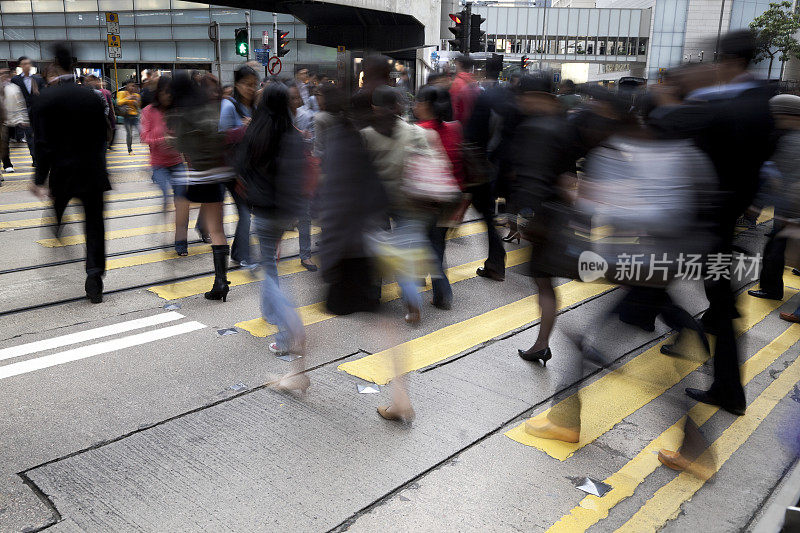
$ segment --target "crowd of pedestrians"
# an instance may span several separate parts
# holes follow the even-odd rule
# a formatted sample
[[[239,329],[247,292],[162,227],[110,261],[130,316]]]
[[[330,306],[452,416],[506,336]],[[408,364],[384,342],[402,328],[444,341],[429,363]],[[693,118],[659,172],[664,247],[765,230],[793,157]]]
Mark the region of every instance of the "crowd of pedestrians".
[[[557,354],[549,346],[558,310],[557,278],[583,279],[582,258],[588,253],[606,263],[605,279],[624,287],[624,297],[608,315],[651,332],[658,315],[673,329],[715,335],[713,383],[708,390],[686,389],[689,397],[742,416],[746,408],[733,321],[738,316],[731,281],[736,221],[755,205],[776,205],[776,223],[767,245],[761,288],[750,293],[759,298],[782,298],[783,251],[798,218],[800,96],[784,94],[749,73],[756,45],[749,31],[722,36],[718,62],[677,66],[658,87],[610,90],[597,86],[577,87],[567,79],[556,89],[551,72],[520,73],[508,83],[498,81],[503,68],[502,60],[488,59],[477,82],[468,56],[455,60],[455,75],[433,73],[409,103],[407,80],[400,89],[393,82],[387,57],[373,56],[363,60],[363,82],[350,98],[334,83],[314,83],[305,68],[291,80],[262,80],[248,64],[235,70],[233,87],[222,87],[214,75],[182,71],[150,81],[141,92],[130,82],[115,97],[124,120],[129,154],[136,127],[149,148],[154,181],[175,204],[175,253],[186,256],[190,202],[201,204],[197,228],[202,240],[211,244],[215,277],[205,299],[226,301],[230,293],[229,266],[263,271],[260,304],[263,317],[280,331],[267,348],[275,354],[307,356],[304,324],[278,278],[279,245],[285,232],[298,229],[300,262],[308,271],[322,270],[328,311],[337,314],[379,311],[384,284],[396,280],[404,307],[402,320],[379,316],[388,338],[398,338],[403,321],[413,326],[424,320],[426,306],[419,289],[421,280],[431,277],[431,305],[446,311],[458,305],[447,277],[445,246],[448,229],[460,223],[470,205],[486,223],[487,256],[476,274],[490,284],[506,280],[505,242],[530,242],[530,270],[542,317],[534,345],[518,350],[523,360],[544,365]],[[104,159],[109,140],[109,96],[93,80],[78,86],[70,75],[70,58],[57,48],[52,78],[46,80],[23,73],[4,86],[6,132],[23,129],[37,161],[34,193],[53,196],[58,218],[71,197],[81,198],[87,215],[87,294],[92,301],[102,301],[103,247],[102,193],[109,188]],[[699,257],[709,308],[699,322],[671,300],[669,288],[686,278],[682,260],[689,254]],[[577,396],[542,419],[528,420],[526,431],[541,438],[578,442],[581,423],[580,400]],[[402,354],[398,354],[392,404],[378,409],[385,419],[409,422],[416,416],[403,381]],[[701,472],[694,460],[703,446],[694,441],[677,450],[661,450],[659,459],[672,468]],[[290,372],[270,383],[277,389],[305,391],[311,384],[304,371],[307,357],[296,357]],[[223,227],[223,202],[227,191],[233,198],[239,218],[231,248]],[[582,359],[602,359],[587,334],[572,336]],[[609,226],[620,239],[612,241],[578,237]],[[319,254],[312,259],[311,220],[321,225]],[[663,348],[667,356],[683,357],[681,342]],[[497,228],[501,210],[509,232],[503,239]],[[251,224],[259,243],[257,252],[250,247]],[[800,310],[781,318],[800,322]],[[5,141],[3,167],[11,168]],[[649,258],[637,266],[630,259],[638,255]]]

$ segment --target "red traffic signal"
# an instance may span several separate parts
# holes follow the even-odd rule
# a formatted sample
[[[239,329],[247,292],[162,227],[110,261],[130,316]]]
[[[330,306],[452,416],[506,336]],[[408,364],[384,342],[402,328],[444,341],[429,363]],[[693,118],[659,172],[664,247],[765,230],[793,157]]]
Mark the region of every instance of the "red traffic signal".
[[[449,14],[450,18],[456,25],[448,28],[455,38],[448,40],[451,50],[463,53],[468,53],[468,32],[469,16],[468,12],[465,10],[455,14]]]
[[[291,50],[285,47],[289,43],[286,39],[289,32],[278,29],[277,32],[277,49],[275,53],[277,57],[282,57],[286,55]]]

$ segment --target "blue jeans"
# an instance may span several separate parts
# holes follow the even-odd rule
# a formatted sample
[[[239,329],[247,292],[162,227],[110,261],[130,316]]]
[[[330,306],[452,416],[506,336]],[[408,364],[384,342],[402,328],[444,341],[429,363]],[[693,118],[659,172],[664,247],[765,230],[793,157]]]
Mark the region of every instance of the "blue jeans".
[[[132,134],[134,128],[138,131],[139,120],[137,116],[126,115],[123,120],[126,133],[126,140],[128,151],[131,152],[132,150],[132,142],[133,132]]]
[[[152,167],[152,181],[157,184],[161,190],[163,195],[163,205],[166,210],[167,206],[170,188],[175,196],[185,196],[185,192],[186,186],[176,182],[177,174],[184,171],[183,163],[169,167]]]
[[[277,247],[285,231],[292,227],[294,221],[269,218],[256,215],[254,223],[255,231],[258,236],[261,254],[261,262],[264,272],[264,279],[261,284],[261,310],[263,318],[269,323],[276,326],[279,330],[276,336],[276,343],[281,350],[286,350],[300,346],[305,342],[305,334],[302,322],[294,307],[282,291],[279,285],[276,259],[277,255]]]
[[[452,302],[452,289],[444,269],[444,256],[447,228],[436,225],[438,220],[434,219],[428,229],[428,233],[435,258],[437,267],[437,271],[431,272],[432,290],[432,298],[435,304],[440,305],[450,305]]]
[[[236,181],[234,180],[225,184],[233,199],[237,210],[238,219],[231,249],[231,259],[236,262],[242,262],[251,263],[251,258],[250,236],[251,214],[248,204],[245,199],[240,196],[236,190]]]
[[[405,242],[410,250],[417,247],[429,248],[429,242],[425,234],[425,222],[413,218],[393,217],[394,223],[393,233],[403,242]],[[421,309],[421,298],[418,288],[418,281],[419,277],[412,275],[407,271],[400,271],[396,275],[398,285],[402,293],[402,298],[406,305]],[[422,277],[426,274],[419,271],[418,276]]]

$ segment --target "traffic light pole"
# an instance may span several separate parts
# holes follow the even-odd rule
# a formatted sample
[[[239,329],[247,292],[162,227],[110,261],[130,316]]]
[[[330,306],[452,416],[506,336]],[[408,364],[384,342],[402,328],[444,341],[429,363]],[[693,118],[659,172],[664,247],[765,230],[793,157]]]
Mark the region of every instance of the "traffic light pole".
[[[250,13],[248,10],[245,14],[247,34],[247,55],[246,59],[249,61],[251,59],[250,54],[250,50],[252,41],[251,34],[251,26]]]
[[[464,33],[465,35],[463,40],[464,44],[463,53],[467,56],[469,55],[471,47],[470,45],[471,23],[471,15],[472,3],[466,3],[465,6],[466,19],[464,23]]]
[[[273,40],[272,55],[278,56],[278,38],[277,13],[273,11]]]

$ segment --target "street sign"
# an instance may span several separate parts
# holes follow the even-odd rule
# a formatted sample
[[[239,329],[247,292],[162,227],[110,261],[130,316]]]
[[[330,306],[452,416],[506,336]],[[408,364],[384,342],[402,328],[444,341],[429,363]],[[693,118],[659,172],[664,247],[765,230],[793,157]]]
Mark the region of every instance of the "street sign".
[[[269,32],[267,31],[263,31],[262,34],[262,42],[263,44],[268,46],[269,44]]]
[[[265,66],[267,66],[269,61],[269,48],[264,48],[262,49],[254,49],[256,61]]]
[[[561,73],[559,72],[555,72],[553,75],[553,82],[556,84],[560,83],[561,77]]]
[[[269,59],[268,64],[268,70],[271,75],[275,75],[279,74],[282,68],[282,63],[279,57],[274,56]]]
[[[338,46],[337,47],[337,53],[344,53],[345,51],[345,46],[340,45]]]
[[[119,35],[120,31],[119,26],[119,18],[118,13],[112,12],[105,12],[106,23],[107,27],[107,33],[112,34]]]
[[[119,35],[111,34],[107,34],[107,42],[108,58],[121,58],[121,40]]]

